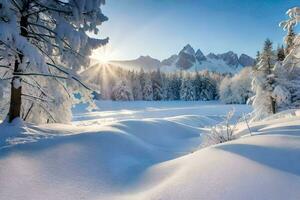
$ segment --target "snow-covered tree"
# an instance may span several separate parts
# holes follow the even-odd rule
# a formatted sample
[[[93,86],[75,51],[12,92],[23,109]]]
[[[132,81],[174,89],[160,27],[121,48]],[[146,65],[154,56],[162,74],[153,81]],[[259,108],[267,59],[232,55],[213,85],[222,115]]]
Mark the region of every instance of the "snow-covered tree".
[[[132,92],[134,100],[142,100],[143,98],[142,88],[139,77],[138,76],[136,73],[132,73],[131,80],[131,84]]]
[[[198,71],[197,73],[196,71],[196,74],[194,78],[194,82],[193,85],[194,83],[195,93],[195,100],[202,100],[201,96],[202,94],[202,90],[203,78]]]
[[[203,100],[201,101],[213,100],[217,98],[217,87],[216,82],[218,78],[218,76],[212,78],[212,74],[211,74],[207,71],[205,71],[201,74],[196,74],[194,81],[194,85],[196,94],[196,100]],[[216,80],[213,79],[216,78]],[[219,79],[218,81],[220,81]]]
[[[115,99],[112,94],[113,89],[115,90],[117,84],[121,84],[119,80],[126,80],[126,84],[132,92],[134,100],[153,100],[157,101],[164,100],[181,100],[180,95],[181,87],[184,77],[189,77],[187,81],[192,81],[189,92],[193,92],[193,99],[188,100],[212,100],[217,99],[217,87],[223,76],[218,73],[207,72],[203,73],[186,72],[187,76],[183,76],[184,72],[174,72],[166,73],[158,70],[150,72],[145,72],[142,70],[138,72],[132,71],[108,64],[104,66],[100,65],[95,65],[82,72],[81,75],[93,88],[98,88],[101,92],[101,99]]]
[[[295,26],[291,25],[287,27],[287,34],[285,38],[285,45],[286,43],[285,53],[286,55],[290,53],[290,52],[294,46],[294,43],[296,35],[294,31],[294,27]]]
[[[168,100],[168,95],[167,97],[168,93],[168,87],[170,79],[169,78],[167,74],[165,73],[161,73],[162,83],[162,100]]]
[[[248,100],[250,98],[254,95],[251,89],[252,73],[252,69],[251,67],[247,67],[245,68],[244,68],[237,74],[232,77],[225,77],[222,81],[219,88],[220,98],[224,103],[231,104],[245,104]]]
[[[277,84],[274,90],[273,95],[276,100],[279,109],[282,110],[290,108],[300,108],[300,60],[299,56],[300,48],[300,36],[294,32],[295,26],[299,23],[300,19],[300,8],[296,8],[288,9],[287,14],[290,18],[288,20],[284,21],[280,24],[287,33],[285,38],[286,52],[286,56],[284,60],[276,63],[274,71],[275,71]]]
[[[132,92],[130,88],[128,83],[127,82],[123,80],[118,83],[117,84],[113,89],[112,95],[112,99],[118,101],[130,101],[134,100],[133,97]]]
[[[168,82],[167,91],[167,99],[170,100],[180,100],[180,95],[181,81],[182,83],[180,76],[178,74],[174,73],[169,77],[170,81]]]
[[[285,50],[283,44],[282,46],[277,48],[277,61],[283,61],[285,58]]]
[[[191,79],[189,75],[188,75],[184,77],[182,81],[180,92],[180,99],[183,100],[187,101],[191,101],[195,100],[195,90],[192,79]]]
[[[275,58],[274,53],[272,47],[272,43],[268,38],[264,44],[263,50],[260,56],[260,59],[258,63],[256,68],[253,73],[254,76],[252,82],[252,89],[255,94],[253,98],[253,103],[252,103],[254,110],[254,115],[253,120],[258,120],[276,112],[276,102],[272,94],[275,87],[275,77],[273,69],[274,68]]]
[[[152,83],[151,79],[150,74],[145,74],[144,79],[143,95],[143,100],[148,101],[152,101],[153,99],[153,92]]]
[[[88,66],[90,53],[93,49],[107,43],[108,39],[96,39],[88,36],[86,32],[91,32],[98,33],[98,26],[108,19],[103,15],[100,7],[104,4],[104,0],[92,0],[88,1],[72,0],[65,1],[55,0],[0,0],[0,67],[1,71],[5,71],[0,79],[11,82],[9,98],[10,105],[8,111],[8,121],[11,121],[19,116],[34,122],[65,122],[71,119],[71,114],[70,110],[71,106],[75,101],[73,97],[73,92],[79,92],[82,100],[88,98],[92,92],[81,90],[88,87],[77,77],[76,72],[84,66]]]
[[[152,80],[153,96],[153,100],[158,101],[163,99],[163,95],[162,84],[163,86],[162,80],[162,76],[160,70],[160,69],[157,70],[152,73]]]

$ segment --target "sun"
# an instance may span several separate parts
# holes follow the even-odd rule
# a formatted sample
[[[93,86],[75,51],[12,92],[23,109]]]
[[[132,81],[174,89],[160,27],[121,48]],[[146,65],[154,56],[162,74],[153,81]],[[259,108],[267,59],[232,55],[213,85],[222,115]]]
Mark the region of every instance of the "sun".
[[[108,44],[104,46],[96,49],[94,50],[93,51],[91,56],[89,57],[92,59],[93,59],[98,62],[105,64],[109,63],[109,61],[113,60],[113,55],[114,53],[110,45]]]

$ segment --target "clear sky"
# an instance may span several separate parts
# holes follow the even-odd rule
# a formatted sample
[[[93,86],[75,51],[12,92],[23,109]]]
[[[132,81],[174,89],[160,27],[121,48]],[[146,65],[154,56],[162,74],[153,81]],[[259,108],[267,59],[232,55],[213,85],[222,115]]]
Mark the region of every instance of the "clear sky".
[[[268,37],[274,42],[274,47],[281,43],[285,33],[278,25],[280,21],[287,18],[285,14],[286,10],[295,6],[300,6],[300,0],[107,0],[106,4],[103,8],[103,12],[109,17],[109,21],[105,22],[101,27],[100,32],[101,37],[107,36],[110,37],[110,44],[105,48],[105,52],[107,59],[131,59],[139,57],[141,55],[148,55],[160,59],[166,58],[182,49],[183,46],[189,43],[196,49],[200,48],[205,55],[211,52],[218,53],[222,53],[231,50],[239,54],[245,53],[254,57],[257,50],[261,49],[263,41]]]

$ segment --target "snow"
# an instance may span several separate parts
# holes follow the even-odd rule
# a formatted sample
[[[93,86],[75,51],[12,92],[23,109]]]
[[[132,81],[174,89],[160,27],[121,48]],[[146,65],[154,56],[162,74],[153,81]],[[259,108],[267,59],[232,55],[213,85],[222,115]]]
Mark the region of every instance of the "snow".
[[[251,112],[251,107],[244,105],[223,105],[218,102],[146,102],[142,101],[134,102],[122,102],[98,101],[99,109],[92,112],[84,111],[84,105],[73,108],[74,116],[72,124],[65,125],[61,124],[35,125],[18,122],[12,125],[2,123],[0,129],[0,192],[2,199],[73,199],[119,199],[123,200],[146,199],[283,199],[299,199],[300,175],[299,154],[300,156],[299,112],[295,110],[265,121],[250,124],[253,136],[248,135],[244,124],[239,125],[239,134],[246,135],[237,140],[200,150],[201,136],[207,127],[219,123],[233,106],[236,111],[236,115]],[[10,138],[10,146],[6,143],[6,138]]]
[[[232,68],[232,66],[228,65],[224,60],[211,58],[207,57],[207,60],[203,61],[200,62],[202,63],[197,62],[190,68],[187,70],[191,72],[207,70],[215,72],[224,73],[236,73],[240,71],[243,67],[240,65],[236,68]],[[161,71],[166,72],[172,72],[176,71],[176,70],[175,66],[171,65],[169,66],[163,66],[161,67]],[[180,70],[178,69],[177,69],[178,71]]]
[[[215,120],[215,124],[221,121],[223,116],[225,116],[228,112],[234,108],[236,112],[236,116],[252,111],[251,106],[239,105],[224,105],[217,101],[153,101],[149,102],[145,101],[123,102],[119,101],[97,101],[96,103],[98,107],[94,112],[87,112],[85,109],[85,105],[76,106],[73,110],[74,115],[73,118],[73,123],[77,125],[82,124],[105,124],[122,120],[133,119],[148,119],[159,118],[157,119],[166,118],[176,118],[185,116],[189,116],[189,120],[195,117],[194,122],[197,124],[202,122],[198,119],[209,118]]]

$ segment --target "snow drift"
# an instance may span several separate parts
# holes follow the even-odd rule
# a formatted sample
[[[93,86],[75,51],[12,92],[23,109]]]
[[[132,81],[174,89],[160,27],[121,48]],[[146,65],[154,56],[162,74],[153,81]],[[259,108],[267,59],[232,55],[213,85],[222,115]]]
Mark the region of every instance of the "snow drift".
[[[94,114],[95,120],[103,120],[108,119],[120,112],[115,120],[108,120],[104,123],[90,123],[92,115],[85,115],[73,124],[67,125],[56,124],[36,126],[29,124],[17,124],[13,125],[1,124],[0,131],[2,136],[0,142],[0,193],[2,199],[73,199],[125,199],[176,199],[300,199],[300,173],[299,157],[300,153],[300,141],[299,126],[300,118],[294,110],[291,114],[285,113],[282,117],[251,124],[252,136],[247,135],[248,131],[244,124],[240,124],[239,134],[245,136],[237,140],[208,148],[200,149],[202,131],[206,126],[218,123],[221,119],[211,114],[217,110],[220,117],[230,107],[222,105],[190,105],[190,110],[176,102],[171,106],[153,105],[145,109],[144,103],[131,108],[123,103],[119,103],[121,107],[129,110],[118,111],[118,101],[98,118]],[[238,115],[247,110],[247,106],[237,106]],[[185,107],[189,104],[181,102]]]

